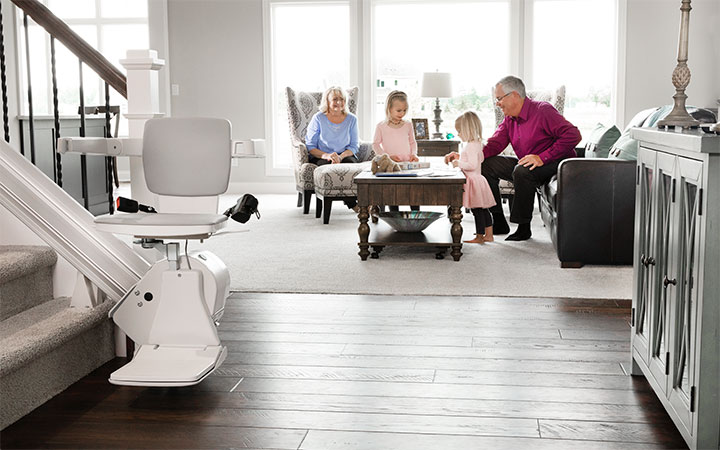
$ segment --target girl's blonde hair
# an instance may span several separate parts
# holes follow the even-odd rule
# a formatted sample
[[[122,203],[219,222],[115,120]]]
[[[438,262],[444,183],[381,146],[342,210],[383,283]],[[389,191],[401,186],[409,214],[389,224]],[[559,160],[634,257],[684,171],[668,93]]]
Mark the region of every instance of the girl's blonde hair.
[[[340,95],[342,98],[344,103],[343,106],[343,113],[348,115],[347,96],[344,91],[340,87],[336,86],[330,86],[323,94],[322,99],[319,108],[320,112],[327,113],[329,109],[329,100],[331,95],[336,94]]]
[[[473,111],[467,111],[456,119],[455,126],[458,132],[462,134],[462,138],[468,142],[478,141],[478,142],[482,141],[482,124],[478,116]]]
[[[403,101],[407,106],[408,102],[407,99],[407,95],[403,92],[398,90],[394,90],[389,93],[386,100],[386,106],[385,110],[386,114],[386,121],[390,121],[390,110],[394,101]]]

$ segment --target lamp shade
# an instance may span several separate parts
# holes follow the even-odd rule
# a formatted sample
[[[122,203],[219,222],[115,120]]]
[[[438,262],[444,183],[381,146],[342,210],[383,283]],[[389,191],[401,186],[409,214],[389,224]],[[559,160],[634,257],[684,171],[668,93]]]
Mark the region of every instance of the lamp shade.
[[[450,73],[442,72],[425,72],[423,76],[421,93],[421,97],[446,98],[452,97],[452,82]]]

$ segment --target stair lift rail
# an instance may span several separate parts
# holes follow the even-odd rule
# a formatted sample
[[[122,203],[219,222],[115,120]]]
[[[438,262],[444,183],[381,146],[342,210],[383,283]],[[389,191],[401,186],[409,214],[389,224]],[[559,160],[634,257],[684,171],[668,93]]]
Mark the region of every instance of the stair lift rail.
[[[110,300],[118,301],[132,288],[149,269],[149,264],[126,244],[110,233],[98,230],[93,223],[93,216],[28,160],[14,150],[5,141],[0,141],[0,203],[45,241],[60,255],[103,292]]]

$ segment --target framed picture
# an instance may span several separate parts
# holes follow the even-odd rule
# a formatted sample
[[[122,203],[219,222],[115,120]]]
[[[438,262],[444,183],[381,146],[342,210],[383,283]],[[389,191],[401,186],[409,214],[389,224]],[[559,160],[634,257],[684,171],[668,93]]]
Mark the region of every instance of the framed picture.
[[[429,139],[429,135],[428,120],[426,119],[417,119],[413,118],[412,121],[414,133],[416,140],[421,139]]]

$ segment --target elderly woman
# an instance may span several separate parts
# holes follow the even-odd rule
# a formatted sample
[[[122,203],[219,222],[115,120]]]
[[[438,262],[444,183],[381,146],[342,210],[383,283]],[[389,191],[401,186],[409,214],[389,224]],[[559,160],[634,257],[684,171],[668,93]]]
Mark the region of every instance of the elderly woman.
[[[359,147],[357,117],[347,110],[345,93],[338,87],[330,87],[323,95],[320,106],[320,111],[315,114],[308,125],[306,139],[306,144],[309,154],[309,162],[319,165],[341,163],[355,163],[359,162],[356,156]]]
[[[359,147],[357,117],[348,111],[346,95],[340,87],[333,86],[326,90],[321,101],[319,112],[315,114],[308,125],[306,137],[306,144],[309,154],[309,162],[318,165],[344,163],[358,163],[357,154]],[[357,204],[355,200],[344,201],[348,208],[355,209]]]

